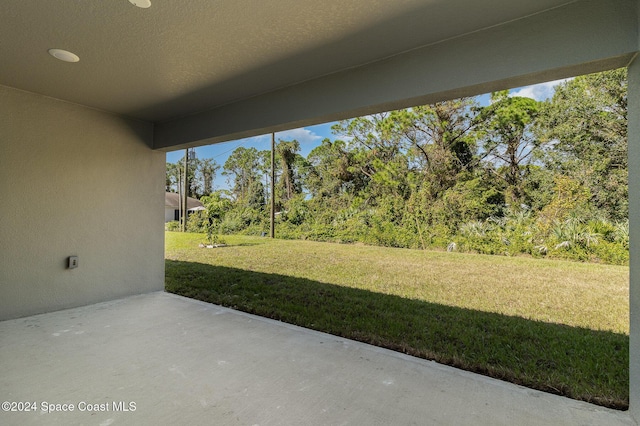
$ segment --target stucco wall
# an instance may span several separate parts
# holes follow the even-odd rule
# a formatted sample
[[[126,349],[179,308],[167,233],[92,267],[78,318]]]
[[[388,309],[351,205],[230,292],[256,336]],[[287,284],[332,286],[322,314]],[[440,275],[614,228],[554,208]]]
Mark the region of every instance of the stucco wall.
[[[164,284],[163,225],[165,154],[149,149],[154,132],[151,124],[132,120],[0,85],[0,320],[78,306],[128,295],[161,290]],[[67,258],[70,254],[79,256],[79,268],[66,269]]]
[[[640,60],[637,58],[628,68],[628,149],[629,171],[629,221],[630,243],[630,353],[630,411],[636,421],[640,424],[640,259],[640,196],[640,136],[640,79]]]

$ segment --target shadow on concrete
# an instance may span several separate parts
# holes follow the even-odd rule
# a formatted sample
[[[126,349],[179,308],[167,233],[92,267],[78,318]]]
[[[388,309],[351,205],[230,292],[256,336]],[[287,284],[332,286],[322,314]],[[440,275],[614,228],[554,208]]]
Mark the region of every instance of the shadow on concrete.
[[[289,276],[263,273],[198,263],[166,260],[166,290],[173,293],[386,348],[540,390],[617,409],[627,409],[629,381],[629,340],[627,335],[531,320],[523,318],[448,306]]]

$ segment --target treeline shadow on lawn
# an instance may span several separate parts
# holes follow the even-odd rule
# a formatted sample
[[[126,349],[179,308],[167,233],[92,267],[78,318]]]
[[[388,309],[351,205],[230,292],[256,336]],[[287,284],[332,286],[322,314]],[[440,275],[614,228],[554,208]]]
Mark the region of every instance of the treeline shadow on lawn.
[[[523,318],[442,305],[288,276],[189,262],[166,260],[166,291],[343,337],[368,343],[536,389],[617,409],[627,409],[629,381],[629,340],[627,335],[530,320]]]

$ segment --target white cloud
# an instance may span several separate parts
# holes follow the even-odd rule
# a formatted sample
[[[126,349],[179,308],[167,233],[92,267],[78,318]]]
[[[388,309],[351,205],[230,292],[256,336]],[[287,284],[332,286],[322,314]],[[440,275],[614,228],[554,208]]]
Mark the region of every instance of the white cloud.
[[[259,144],[263,144],[270,143],[271,139],[271,134],[262,134],[264,135],[255,136],[239,140],[240,144],[242,145]]]
[[[514,89],[510,92],[509,96],[515,96],[526,97],[531,98],[538,101],[543,101],[552,97],[555,92],[555,86],[570,80],[572,79],[560,79],[562,80],[557,80],[538,84]]]
[[[301,144],[309,143],[313,143],[319,141],[321,137],[310,130],[303,128],[297,128],[299,129],[294,129],[276,133],[276,140],[297,140]]]

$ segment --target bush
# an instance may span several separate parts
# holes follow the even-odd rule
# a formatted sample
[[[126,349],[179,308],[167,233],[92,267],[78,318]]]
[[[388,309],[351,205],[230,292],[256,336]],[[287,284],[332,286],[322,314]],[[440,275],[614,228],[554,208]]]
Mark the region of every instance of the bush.
[[[227,214],[221,222],[220,227],[220,232],[224,234],[232,234],[241,232],[245,228],[244,224],[240,218],[233,214]]]
[[[165,223],[165,231],[181,231],[180,224],[178,221],[171,221]]]
[[[594,258],[592,260],[609,264],[620,265],[629,265],[629,250],[621,244],[604,241],[593,247],[593,254]]]
[[[321,241],[328,242],[330,241],[343,242],[345,241],[336,241],[336,231],[334,227],[330,225],[321,224],[317,224],[313,226],[307,235],[308,238],[317,241]]]
[[[196,233],[206,233],[209,226],[209,219],[206,211],[197,211],[189,213],[187,223],[187,232]]]
[[[288,201],[287,206],[287,210],[283,215],[285,220],[295,225],[300,225],[304,223],[308,219],[309,215],[309,209],[304,199],[304,195],[300,195],[295,197]]]

